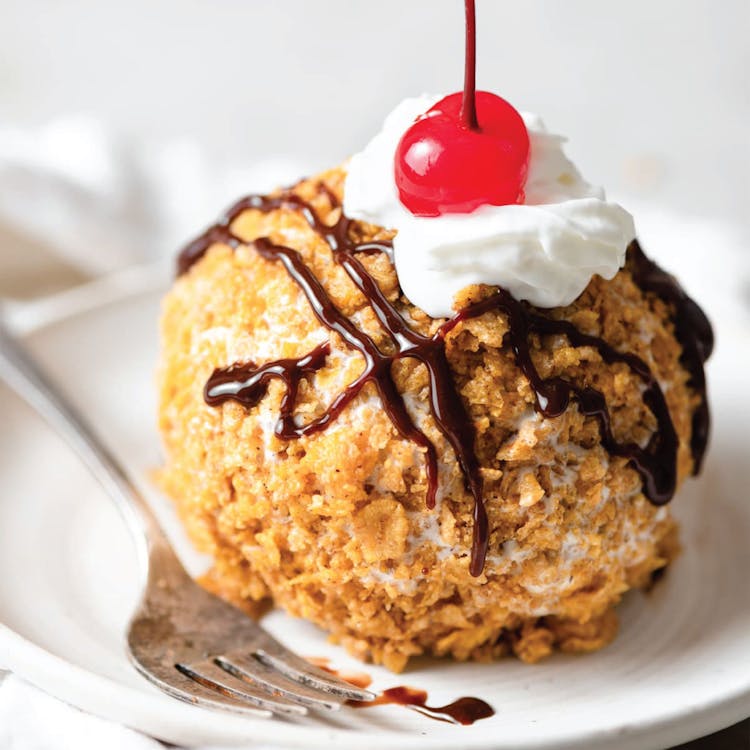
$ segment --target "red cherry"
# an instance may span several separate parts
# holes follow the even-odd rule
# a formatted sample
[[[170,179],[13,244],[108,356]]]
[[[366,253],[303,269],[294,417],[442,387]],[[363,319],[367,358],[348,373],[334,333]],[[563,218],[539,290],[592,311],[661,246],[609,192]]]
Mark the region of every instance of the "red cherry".
[[[415,121],[402,137],[395,152],[395,177],[400,199],[404,206],[417,216],[436,216],[447,213],[469,213],[483,205],[503,205],[523,202],[523,188],[526,180],[529,156],[529,137],[521,116],[507,101],[489,92],[477,91],[475,100],[478,129],[471,129],[462,118],[462,93],[451,94],[441,100]]]

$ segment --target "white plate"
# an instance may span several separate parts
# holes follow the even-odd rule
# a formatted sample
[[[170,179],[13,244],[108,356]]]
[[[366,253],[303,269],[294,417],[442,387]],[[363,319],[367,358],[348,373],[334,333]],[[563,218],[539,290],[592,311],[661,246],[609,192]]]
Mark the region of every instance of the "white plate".
[[[721,728],[750,714],[750,452],[747,448],[750,401],[744,392],[750,367],[750,338],[724,329],[709,372],[716,428],[703,478],[688,483],[674,505],[683,522],[684,553],[651,595],[629,594],[621,607],[621,634],[611,647],[585,657],[559,656],[533,667],[509,659],[489,666],[422,660],[401,677],[367,666],[377,689],[404,683],[427,689],[435,706],[463,695],[477,695],[495,706],[496,716],[466,728],[436,722],[399,707],[343,711],[336,718],[298,721],[245,719],[206,712],[160,695],[130,668],[123,651],[123,629],[138,595],[141,576],[126,528],[103,493],[56,436],[4,386],[0,386],[0,622],[0,666],[6,666],[51,693],[75,705],[176,743],[279,743],[287,746],[359,748],[662,748]],[[145,489],[148,471],[159,463],[153,384],[159,294],[154,283],[136,278],[136,288],[125,292],[100,283],[82,299],[78,293],[28,337],[33,349],[120,455]],[[302,655],[327,656],[342,667],[358,666],[310,625],[273,612],[264,624]],[[193,572],[204,564],[185,544],[164,500],[147,489]]]

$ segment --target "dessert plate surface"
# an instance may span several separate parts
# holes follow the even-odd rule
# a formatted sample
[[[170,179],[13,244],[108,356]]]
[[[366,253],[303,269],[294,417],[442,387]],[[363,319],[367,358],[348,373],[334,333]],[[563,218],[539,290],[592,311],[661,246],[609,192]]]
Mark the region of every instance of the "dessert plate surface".
[[[703,477],[688,483],[674,504],[683,526],[684,553],[650,594],[630,594],[620,607],[621,631],[613,646],[584,657],[558,656],[532,667],[510,659],[486,666],[424,659],[399,676],[351,660],[315,627],[273,611],[264,621],[266,627],[302,655],[330,658],[334,666],[371,673],[375,690],[405,684],[428,690],[431,705],[443,705],[465,694],[480,697],[495,707],[495,716],[464,728],[431,720],[405,708],[388,706],[296,721],[248,719],[201,710],[162,696],[131,668],[124,654],[123,633],[142,584],[132,541],[112,504],[56,435],[5,386],[0,387],[0,664],[69,703],[177,744],[272,745],[313,748],[639,748],[663,748],[715,730],[750,715],[750,428],[750,400],[746,393],[750,356],[750,336],[720,327],[719,346],[708,370],[715,420],[713,439]],[[150,487],[149,472],[160,463],[160,448],[155,426],[154,371],[161,278],[138,273],[128,281],[99,283],[46,309],[27,342],[124,461],[149,496],[191,571],[198,574],[207,562],[190,550],[166,502]]]

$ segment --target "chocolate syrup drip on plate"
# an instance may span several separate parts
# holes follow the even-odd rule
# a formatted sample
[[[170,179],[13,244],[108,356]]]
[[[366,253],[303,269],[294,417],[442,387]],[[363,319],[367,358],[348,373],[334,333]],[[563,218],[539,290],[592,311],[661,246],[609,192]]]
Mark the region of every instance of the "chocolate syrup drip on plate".
[[[405,686],[398,686],[383,691],[373,701],[347,701],[347,705],[357,708],[368,708],[380,705],[399,705],[411,708],[428,717],[436,720],[455,724],[470,725],[479,720],[491,717],[496,713],[488,703],[476,697],[462,697],[446,705],[435,707],[427,705],[428,695],[426,691]]]
[[[427,705],[428,695],[426,691],[406,686],[398,686],[383,691],[372,701],[347,700],[347,705],[356,708],[366,708],[381,705],[401,705],[415,710],[432,719],[465,725],[469,725],[478,720],[490,717],[495,713],[493,708],[483,700],[473,697],[462,697],[444,706],[434,707]],[[372,679],[368,674],[361,672],[352,673],[333,668],[328,657],[307,657],[307,661],[321,669],[359,688],[366,689],[371,685]]]
[[[266,212],[282,208],[299,212],[315,232],[330,246],[334,258],[362,293],[394,347],[395,353],[384,353],[370,336],[356,327],[334,304],[298,251],[261,238],[247,244],[269,261],[279,262],[304,293],[317,319],[324,327],[339,334],[348,347],[360,353],[366,362],[364,372],[341,391],[321,415],[302,425],[295,419],[294,408],[300,382],[324,366],[329,344],[321,344],[301,358],[277,360],[258,367],[250,362],[216,370],[205,386],[205,399],[214,406],[232,398],[250,408],[256,405],[273,377],[281,380],[286,388],[275,433],[283,439],[293,439],[325,429],[357,396],[368,382],[375,386],[385,410],[398,432],[421,447],[426,454],[427,507],[434,508],[438,483],[438,457],[434,446],[411,418],[392,377],[392,364],[408,356],[424,364],[430,377],[430,408],[437,426],[453,448],[474,501],[474,522],[470,572],[480,576],[488,548],[489,531],[472,423],[457,390],[446,354],[446,338],[461,322],[492,311],[500,311],[508,317],[509,329],[507,340],[517,364],[534,390],[537,410],[547,417],[560,416],[574,400],[580,412],[597,420],[602,444],[611,454],[626,458],[643,479],[644,493],[657,506],[671,500],[676,484],[677,438],[661,388],[645,362],[633,354],[618,352],[600,337],[583,334],[571,322],[543,317],[503,289],[462,311],[442,325],[433,336],[425,336],[412,329],[369,274],[356,254],[389,251],[389,241],[358,243],[350,238],[351,220],[344,216],[338,201],[325,185],[319,187],[340,215],[333,225],[323,223],[311,205],[290,191],[272,197],[252,196],[242,199],[230,209],[220,223],[212,227],[183,250],[178,260],[178,272],[185,273],[215,242],[235,247],[244,243],[229,229],[235,218],[248,208]],[[613,433],[611,418],[602,392],[590,386],[582,386],[560,377],[542,378],[532,361],[530,335],[565,335],[573,346],[593,346],[606,363],[623,363],[644,382],[643,401],[656,417],[657,428],[646,446],[618,442]],[[685,362],[693,362],[692,356],[706,358],[710,352],[710,327],[698,308],[665,272],[631,249],[635,264],[634,279],[646,290],[662,295],[675,307],[677,335],[684,337]],[[691,384],[699,390],[705,387],[701,359],[696,371],[691,370]],[[707,428],[705,393],[694,423]],[[705,446],[705,438],[695,438],[693,446]],[[690,349],[689,334],[696,338]]]
[[[633,279],[642,290],[653,293],[672,307],[675,330],[675,334],[682,347],[681,362],[690,375],[688,385],[699,394],[700,400],[692,418],[691,447],[693,459],[693,473],[698,474],[701,468],[710,432],[710,417],[706,391],[706,380],[703,366],[713,351],[714,339],[711,325],[701,308],[688,296],[674,277],[662,269],[644,254],[638,242],[634,241],[628,249],[628,259],[632,266]]]

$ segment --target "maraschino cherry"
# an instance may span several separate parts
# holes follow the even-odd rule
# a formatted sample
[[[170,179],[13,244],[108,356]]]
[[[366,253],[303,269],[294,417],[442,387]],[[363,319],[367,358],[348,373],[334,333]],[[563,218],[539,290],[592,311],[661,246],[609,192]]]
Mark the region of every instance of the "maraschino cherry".
[[[416,216],[436,216],[448,213],[469,213],[484,205],[503,205],[523,202],[529,155],[529,139],[525,125],[520,115],[506,100],[489,92],[475,90],[475,17],[474,0],[466,0],[466,57],[464,91],[446,96],[417,119],[401,138],[395,153],[395,179],[401,203]]]

